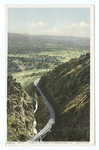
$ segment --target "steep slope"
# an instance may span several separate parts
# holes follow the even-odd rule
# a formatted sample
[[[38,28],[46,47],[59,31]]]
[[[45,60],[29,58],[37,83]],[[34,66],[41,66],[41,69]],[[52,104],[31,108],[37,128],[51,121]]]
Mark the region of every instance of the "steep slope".
[[[42,97],[35,86],[33,85],[29,87],[32,88],[28,90],[30,90],[29,93],[30,96],[37,100],[38,106],[38,108],[35,114],[35,119],[36,117],[37,124],[36,128],[39,133],[41,129],[42,130],[46,125],[49,119],[49,112],[44,102]],[[27,88],[26,91],[28,92]]]
[[[51,141],[89,141],[90,139],[90,56],[91,55],[87,54],[77,59],[72,59],[68,62],[64,64],[60,65],[52,71],[43,76],[39,85],[42,91],[49,101],[53,107],[55,111],[56,117],[56,122],[52,130],[44,139],[44,140]]]
[[[15,78],[14,80],[10,74],[8,77],[7,94],[7,141],[25,141],[34,136],[34,129],[33,125],[34,121],[34,112],[32,104],[32,101],[30,97],[21,87],[19,83],[16,83]]]

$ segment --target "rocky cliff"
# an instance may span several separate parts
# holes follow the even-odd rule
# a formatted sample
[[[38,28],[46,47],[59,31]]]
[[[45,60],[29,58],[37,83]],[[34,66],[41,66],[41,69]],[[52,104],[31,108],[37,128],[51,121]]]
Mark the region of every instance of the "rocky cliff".
[[[34,136],[34,129],[33,125],[34,121],[34,112],[31,98],[30,97],[22,88],[19,83],[16,83],[16,80],[11,77],[13,76],[9,75],[8,78],[7,83],[8,81],[7,90],[7,122],[7,141],[25,141]]]

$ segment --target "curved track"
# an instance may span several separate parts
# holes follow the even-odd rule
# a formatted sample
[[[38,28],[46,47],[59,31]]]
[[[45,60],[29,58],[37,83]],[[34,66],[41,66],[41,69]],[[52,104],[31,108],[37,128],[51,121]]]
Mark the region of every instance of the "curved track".
[[[39,78],[35,80],[34,83],[34,84],[37,88],[43,99],[45,104],[49,111],[50,117],[50,118],[45,127],[32,138],[28,141],[40,141],[42,139],[44,139],[42,138],[46,136],[46,135],[50,130],[55,122],[55,113],[52,107],[42,92],[38,86],[39,85],[37,85],[40,79],[41,78]]]

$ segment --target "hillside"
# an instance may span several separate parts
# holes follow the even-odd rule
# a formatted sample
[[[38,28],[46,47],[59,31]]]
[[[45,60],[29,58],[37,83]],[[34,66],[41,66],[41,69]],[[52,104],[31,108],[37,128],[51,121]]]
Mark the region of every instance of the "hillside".
[[[22,88],[19,83],[18,84],[14,78],[10,75],[8,78],[7,83],[8,81],[7,88],[7,141],[25,141],[34,136],[34,125],[33,127],[34,119],[34,112],[31,98],[30,97]]]
[[[8,53],[11,54],[25,54],[33,52],[39,53],[43,51],[43,52],[45,51],[49,52],[47,51],[56,51],[61,47],[59,46],[67,47],[71,47],[75,48],[75,46],[78,50],[79,48],[81,49],[89,49],[90,45],[90,39],[88,38],[77,37],[65,36],[51,36],[45,35],[47,36],[43,35],[32,35],[20,34],[12,33],[8,33]],[[58,45],[57,49],[56,46],[56,45]],[[54,44],[54,48],[53,46]],[[49,47],[50,46],[52,47]]]
[[[7,59],[8,67],[7,71],[8,75],[12,75],[12,76],[17,79],[15,80],[21,84],[22,88],[26,88],[30,83],[34,81],[34,77],[36,79],[37,76],[40,77],[48,71],[53,69],[62,63],[67,62],[72,58],[77,58],[81,55],[84,54],[89,53],[90,49],[90,39],[88,38],[75,37],[67,36],[47,36],[41,35],[43,36],[37,35],[28,35],[24,34],[8,33],[8,55]]]
[[[39,85],[42,91],[49,101],[53,107],[55,111],[56,116],[56,120],[55,124],[52,129],[52,132],[51,132],[42,140],[47,141],[89,141],[90,139],[90,56],[91,55],[87,54],[85,55],[78,57],[80,58],[71,59],[70,61],[58,66],[54,70],[47,73],[47,75],[43,76]]]

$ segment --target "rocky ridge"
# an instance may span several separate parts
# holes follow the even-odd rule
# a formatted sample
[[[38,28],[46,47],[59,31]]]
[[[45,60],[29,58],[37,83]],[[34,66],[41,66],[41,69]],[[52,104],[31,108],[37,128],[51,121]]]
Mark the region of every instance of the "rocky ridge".
[[[7,141],[25,141],[34,136],[34,118],[34,112],[31,98],[30,97],[26,92],[27,91],[23,90],[19,83],[16,83],[16,81],[10,74],[8,77],[7,93],[8,91],[7,96]]]

